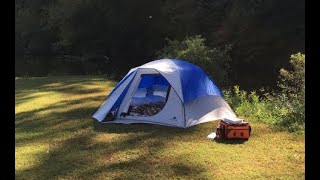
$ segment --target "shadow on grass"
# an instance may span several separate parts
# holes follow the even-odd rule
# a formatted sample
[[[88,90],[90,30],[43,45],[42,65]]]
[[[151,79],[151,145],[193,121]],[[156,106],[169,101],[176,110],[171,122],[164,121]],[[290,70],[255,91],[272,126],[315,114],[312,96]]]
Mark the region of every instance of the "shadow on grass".
[[[108,81],[104,78],[100,77],[88,77],[84,78],[74,77],[53,76],[51,77],[47,77],[27,78],[15,79],[15,86],[16,88],[15,92],[16,96],[15,104],[18,105],[27,101],[29,101],[37,98],[40,95],[33,95],[32,92],[52,92],[52,91],[65,94],[72,95],[87,95],[106,91],[94,87],[94,85],[98,85],[95,82],[99,83],[105,81],[105,86],[110,92],[117,82],[112,81]],[[103,97],[106,98],[107,94]]]
[[[179,177],[181,177],[189,179],[191,175],[192,176],[197,176],[197,174],[199,174],[205,171],[206,170],[202,167],[192,165],[183,163],[175,163],[177,164],[173,164],[169,167],[173,170],[174,174],[178,176]]]
[[[67,86],[70,85],[74,86],[79,85],[94,85],[94,82],[99,82],[104,81],[106,82],[106,86],[112,86],[112,87],[116,85],[116,82],[112,81],[107,81],[106,77],[102,76],[51,76],[47,77],[40,77],[24,78],[20,78],[15,80],[15,84],[16,90],[43,90],[41,91],[50,90],[57,90],[62,89]]]
[[[57,146],[52,146],[49,152],[38,153],[37,158],[40,163],[28,169],[16,172],[16,179],[30,178],[32,179],[63,178],[61,177],[79,179],[98,176],[105,174],[109,175],[114,179],[145,179],[149,177],[153,179],[158,176],[153,175],[153,171],[162,174],[158,177],[169,177],[179,177],[184,178],[189,177],[194,178],[207,179],[198,173],[205,170],[199,165],[193,165],[180,161],[182,157],[170,156],[169,160],[158,155],[158,152],[165,150],[169,142],[176,136],[185,136],[193,132],[192,130],[185,131],[185,129],[165,127],[156,125],[152,125],[134,124],[130,125],[108,124],[109,126],[105,127],[99,131],[94,131],[95,127],[87,133],[75,133]],[[76,124],[72,126],[63,126],[59,129],[46,131],[38,136],[16,140],[16,142],[20,147],[31,142],[43,140],[44,141],[54,143],[51,139],[60,137],[67,133],[71,133],[94,126],[94,120],[84,120],[85,126],[81,127],[80,121],[75,121]],[[37,120],[28,122],[29,127],[25,129],[28,132],[37,131],[37,128],[46,128],[63,123],[63,119],[55,120],[50,120],[50,125],[37,122],[42,120]],[[103,134],[114,133],[119,133],[123,135],[117,141],[103,142],[95,142],[92,138],[101,133]],[[19,127],[27,127],[26,124],[20,124]],[[137,151],[142,153],[133,153]],[[126,158],[121,157],[126,155]],[[57,116],[58,114],[52,115]]]
[[[71,132],[90,127],[93,125],[86,119],[90,119],[91,115],[96,109],[96,107],[92,107],[82,108],[70,110],[64,112],[54,111],[49,113],[44,116],[37,115],[37,113],[50,109],[61,110],[66,105],[54,105],[53,107],[51,106],[32,111],[26,112],[18,113],[15,118],[16,119],[15,126],[16,132],[21,132],[33,134],[31,136],[21,137],[15,140],[16,144],[39,141],[43,141],[50,137],[61,136],[61,132]]]
[[[103,100],[107,96],[99,94],[102,90],[96,88],[86,89],[82,88],[81,84],[85,85],[92,83],[90,79],[85,79],[70,77],[72,78],[56,77],[49,77],[47,78],[37,78],[17,79],[16,82],[17,89],[16,96],[16,106],[20,104],[39,97],[42,95],[36,95],[29,92],[38,91],[36,92],[57,91],[60,93],[75,94],[79,93],[84,96],[70,100],[66,98],[57,103],[52,103],[46,106],[38,107],[34,107],[32,110],[20,112],[15,114],[15,125],[16,133],[28,134],[29,135],[16,137],[16,144],[23,144],[29,142],[43,141],[49,138],[57,136],[63,131],[75,131],[81,126],[80,128],[84,128],[88,127],[90,123],[82,121],[82,120],[91,118],[91,116],[97,108],[98,102],[96,106],[91,105],[89,106],[85,106],[86,104]],[[104,80],[100,78],[99,81]],[[77,83],[77,87],[74,83]],[[91,95],[98,94],[95,96]],[[73,124],[69,122],[74,122]]]
[[[23,148],[35,142],[40,142],[50,145],[47,151],[36,152],[34,155],[37,163],[25,169],[17,170],[15,175],[17,179],[55,179],[59,178],[74,179],[91,179],[100,178],[104,176],[113,179],[147,179],[168,178],[172,177],[179,178],[208,179],[200,173],[205,170],[201,165],[195,163],[191,164],[183,161],[181,157],[175,154],[168,156],[164,156],[160,153],[166,152],[167,147],[171,144],[173,139],[178,139],[182,141],[189,141],[188,137],[198,133],[201,129],[197,126],[186,129],[147,124],[132,124],[128,125],[120,124],[100,124],[91,118],[98,105],[93,107],[69,108],[82,103],[84,104],[104,97],[91,97],[67,101],[16,114],[15,121],[16,133],[19,133],[15,140],[17,147]],[[55,90],[60,92],[69,94],[78,93],[91,94],[96,93],[101,90],[95,89],[90,89],[90,91],[81,91],[81,83],[87,83],[87,80],[71,80],[58,82],[54,79],[41,79],[41,84],[35,80],[29,80],[31,84],[23,85],[19,84],[24,81],[17,79],[20,91],[37,89],[41,91],[48,91]],[[99,142],[94,140],[96,136],[101,135],[115,134],[119,135],[117,139]],[[16,99],[22,103],[35,97],[25,97],[21,95]]]
[[[39,164],[28,169],[16,172],[17,179],[29,177],[33,179],[68,178],[77,179],[101,177],[106,175],[112,179],[154,179],[158,177],[193,178],[207,179],[200,173],[206,170],[198,164],[190,164],[181,160],[182,158],[173,154],[169,157],[164,157],[158,153],[167,149],[167,144],[177,135],[186,134],[182,131],[173,133],[175,129],[157,128],[157,129],[152,126],[144,126],[136,125],[132,126],[128,125],[126,126],[118,126],[118,130],[114,127],[110,126],[110,132],[124,133],[121,137],[115,141],[97,142],[92,140],[97,134],[93,132],[89,132],[80,134],[76,134],[61,143],[59,146],[51,148],[49,153],[41,153],[37,155],[37,159],[41,162]],[[66,127],[55,133],[62,133],[68,130]],[[51,136],[43,135],[43,138],[50,140]]]
[[[247,141],[249,140],[241,139],[215,139],[215,142],[225,144],[242,144],[246,142]]]
[[[115,133],[120,133],[139,132],[143,132],[158,131],[165,132],[169,133],[169,132],[181,134],[188,134],[194,132],[199,129],[197,126],[193,126],[187,129],[175,127],[166,126],[154,124],[140,123],[125,124],[117,123],[100,123],[94,119],[92,117],[94,130],[98,132]]]
[[[42,92],[40,93],[47,92],[55,92],[68,95],[83,95],[88,94],[88,95],[92,94],[105,92],[106,90],[111,91],[111,88],[116,85],[116,82],[109,82],[102,78],[90,79],[81,78],[77,77],[46,77],[40,78],[32,78],[16,79],[15,82],[16,89],[15,92],[15,104],[16,106],[28,101],[33,100],[40,97],[41,95],[33,93]],[[106,81],[105,84],[106,89],[102,90],[101,88],[97,88],[91,85],[98,85],[94,82],[97,81],[101,82]],[[107,97],[107,93],[102,97],[95,97],[101,101]]]

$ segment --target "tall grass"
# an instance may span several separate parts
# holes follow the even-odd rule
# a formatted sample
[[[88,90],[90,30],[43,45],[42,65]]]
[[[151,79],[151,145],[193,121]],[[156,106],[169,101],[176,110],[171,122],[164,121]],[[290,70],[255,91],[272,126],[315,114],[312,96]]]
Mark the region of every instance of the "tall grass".
[[[273,128],[280,130],[285,130],[291,132],[303,133],[305,126],[305,112],[304,103],[302,103],[297,99],[293,99],[289,97],[282,93],[264,93],[263,97],[258,95],[255,91],[248,92],[244,90],[240,90],[240,86],[234,86],[233,89],[224,90],[225,99],[234,110],[238,116],[250,119],[256,121],[264,122],[272,125]]]
[[[241,116],[249,118],[254,120],[271,123],[275,120],[274,119],[268,105],[269,105],[267,101],[260,99],[256,92],[254,91],[248,93],[248,92],[244,90],[240,90],[240,86],[234,86],[233,89],[224,91],[225,99],[238,115]]]

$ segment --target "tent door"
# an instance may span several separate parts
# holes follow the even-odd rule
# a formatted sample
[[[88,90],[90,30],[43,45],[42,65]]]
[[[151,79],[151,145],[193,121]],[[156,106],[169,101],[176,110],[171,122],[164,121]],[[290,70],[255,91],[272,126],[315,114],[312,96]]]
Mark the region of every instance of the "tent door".
[[[143,77],[147,75],[151,75],[160,76],[160,73],[154,69],[148,69],[140,68],[139,70],[138,68],[136,75],[131,84],[119,108],[119,110],[117,114],[117,118],[121,119],[125,117],[122,115],[124,115],[128,113],[129,107],[134,96],[138,97],[142,97],[142,93],[145,93],[140,91],[136,93],[137,90]],[[142,99],[141,100],[142,102]]]
[[[180,98],[175,90],[171,86],[165,78],[154,69],[139,69],[134,80],[129,88],[127,93],[119,109],[117,116],[117,120],[125,120],[139,122],[149,122],[169,125],[170,126],[174,126],[185,127],[184,108]]]

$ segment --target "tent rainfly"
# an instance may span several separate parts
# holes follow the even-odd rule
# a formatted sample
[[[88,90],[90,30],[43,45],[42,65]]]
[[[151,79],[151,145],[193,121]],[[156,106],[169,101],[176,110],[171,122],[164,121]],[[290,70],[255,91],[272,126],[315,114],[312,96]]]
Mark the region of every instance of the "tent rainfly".
[[[185,61],[174,59],[162,59],[150,62],[138,67],[131,69],[112,91],[93,116],[97,121],[107,123],[122,123],[126,124],[135,123],[148,123],[186,128],[198,124],[221,119],[227,119],[237,123],[241,121],[235,114],[228,104],[223,98],[223,94],[215,84],[200,67]]]

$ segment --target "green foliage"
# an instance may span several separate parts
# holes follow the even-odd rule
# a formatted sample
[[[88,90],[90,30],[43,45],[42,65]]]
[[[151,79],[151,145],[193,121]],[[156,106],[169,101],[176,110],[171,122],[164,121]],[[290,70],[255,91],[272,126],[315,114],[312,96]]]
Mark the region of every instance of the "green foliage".
[[[280,81],[278,85],[282,90],[282,94],[276,97],[284,101],[279,101],[285,106],[288,111],[286,115],[282,116],[281,120],[277,124],[282,127],[291,131],[303,130],[305,125],[305,55],[301,53],[291,55],[290,65],[291,63],[292,70],[280,69]]]
[[[291,56],[290,64],[292,65],[292,70],[280,69],[280,78],[281,80],[278,85],[283,91],[276,93],[264,93],[263,89],[259,91],[264,97],[259,97],[254,91],[248,94],[245,90],[240,90],[239,86],[234,86],[233,89],[224,91],[226,100],[239,116],[243,116],[247,118],[265,122],[273,124],[276,129],[285,130],[292,132],[303,132],[305,125],[305,55],[301,53],[298,53]]]
[[[168,45],[163,48],[156,53],[157,58],[163,58],[180,59],[188,61],[197,65],[204,69],[208,74],[212,76],[215,81],[221,86],[226,86],[230,84],[230,77],[229,79],[231,58],[229,54],[231,47],[226,45],[223,49],[215,48],[211,48],[205,45],[205,39],[199,35],[197,35],[192,37],[188,37],[182,41],[174,40],[167,39]]]
[[[272,123],[274,120],[272,113],[269,108],[269,102],[265,100],[260,98],[255,91],[251,91],[250,93],[244,90],[240,90],[240,86],[234,86],[233,89],[229,90],[224,90],[225,99],[238,115],[244,117],[249,118],[249,119],[263,122]]]
[[[227,73],[213,74],[214,79],[222,79],[219,85],[228,84],[224,79],[228,79],[246,89],[256,89],[262,86],[271,86],[276,87],[277,75],[277,70],[289,65],[286,58],[293,51],[304,51],[304,26],[305,16],[304,1],[298,0],[239,1],[227,0],[183,0],[169,1],[159,0],[113,1],[91,0],[79,0],[29,1],[15,0],[15,55],[49,56],[54,57],[62,55],[77,56],[81,59],[89,55],[109,56],[110,60],[109,65],[103,67],[104,71],[110,73],[117,67],[119,75],[125,73],[131,68],[155,59],[155,52],[164,46],[166,37],[182,42],[186,37],[192,37],[198,34],[206,41],[206,47],[212,50],[217,49],[214,53],[209,52],[207,56],[215,55],[214,59],[224,59],[220,65],[208,67],[208,73],[215,72],[215,68],[221,69],[221,66],[226,66]],[[31,73],[38,74],[45,69],[39,68],[26,67],[20,66],[17,75]],[[71,66],[64,66],[62,62],[52,63],[60,65],[61,70],[74,71]],[[193,46],[199,48],[199,51],[208,51],[202,46]],[[229,55],[232,56],[232,64],[224,62],[229,60]],[[191,47],[189,52],[183,56],[189,56],[193,53]],[[57,70],[46,68],[46,73]],[[223,46],[232,44],[232,50]],[[59,61],[59,58],[48,58],[53,61]],[[83,62],[73,62],[75,67]],[[202,62],[203,66],[207,66],[207,62]],[[223,51],[227,50],[228,55]]]
[[[305,55],[301,53],[299,53],[291,55],[290,65],[292,66],[292,70],[281,69],[280,72],[280,81],[278,85],[282,90],[284,94],[285,93],[290,97],[295,97],[293,96],[299,95],[303,98],[304,98],[305,90]]]

